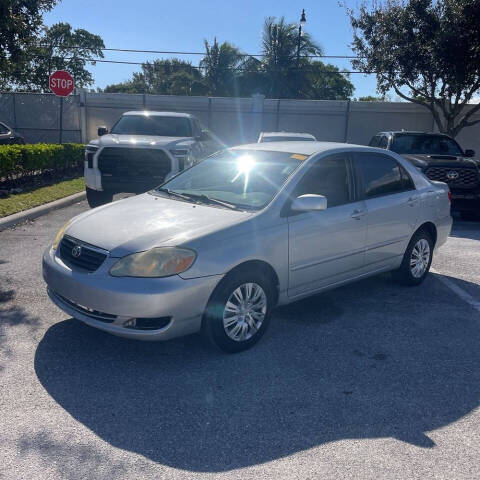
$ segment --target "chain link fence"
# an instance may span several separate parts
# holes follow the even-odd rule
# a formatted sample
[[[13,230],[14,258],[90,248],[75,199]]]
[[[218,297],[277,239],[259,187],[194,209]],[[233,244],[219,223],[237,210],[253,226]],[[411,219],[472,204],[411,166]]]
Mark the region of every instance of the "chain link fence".
[[[19,93],[1,93],[0,98],[0,121],[12,128],[24,137],[27,143],[81,143],[82,137],[80,118],[79,95],[74,95],[64,98],[57,97],[51,94]]]

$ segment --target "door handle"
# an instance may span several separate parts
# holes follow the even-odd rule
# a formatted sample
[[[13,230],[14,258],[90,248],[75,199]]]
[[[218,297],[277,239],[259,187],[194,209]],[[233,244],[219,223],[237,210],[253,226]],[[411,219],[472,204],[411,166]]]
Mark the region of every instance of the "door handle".
[[[407,204],[412,207],[415,206],[418,200],[418,197],[414,197],[412,196],[411,198],[410,196],[406,202],[406,204]]]
[[[353,218],[357,220],[359,220],[366,214],[365,210],[359,210],[357,209],[353,211],[351,215],[351,218]]]

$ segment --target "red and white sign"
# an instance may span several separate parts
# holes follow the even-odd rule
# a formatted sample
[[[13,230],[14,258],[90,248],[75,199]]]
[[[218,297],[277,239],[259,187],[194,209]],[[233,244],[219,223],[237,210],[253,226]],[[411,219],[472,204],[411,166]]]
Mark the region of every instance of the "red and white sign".
[[[71,94],[74,89],[74,80],[72,76],[66,71],[62,70],[58,70],[49,76],[49,86],[51,91],[57,96],[66,97]]]

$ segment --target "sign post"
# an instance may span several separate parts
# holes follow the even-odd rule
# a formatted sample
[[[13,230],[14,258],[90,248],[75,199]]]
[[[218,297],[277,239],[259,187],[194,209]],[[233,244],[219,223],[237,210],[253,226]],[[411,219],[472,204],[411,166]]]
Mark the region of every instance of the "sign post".
[[[74,89],[75,85],[74,80],[70,73],[66,71],[62,70],[57,70],[49,76],[49,88],[55,95],[60,97],[60,116],[59,120],[60,124],[59,135],[59,143],[61,144],[63,141],[63,99],[72,93]]]

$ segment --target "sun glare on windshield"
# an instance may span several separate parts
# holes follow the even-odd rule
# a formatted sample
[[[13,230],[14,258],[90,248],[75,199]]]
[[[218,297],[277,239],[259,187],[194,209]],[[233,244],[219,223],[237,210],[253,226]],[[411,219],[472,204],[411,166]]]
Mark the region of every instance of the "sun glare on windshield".
[[[245,175],[244,182],[244,194],[248,186],[249,174],[255,163],[255,160],[253,156],[247,154],[241,156],[236,160],[237,168],[237,173],[231,182],[234,183],[241,175]]]

